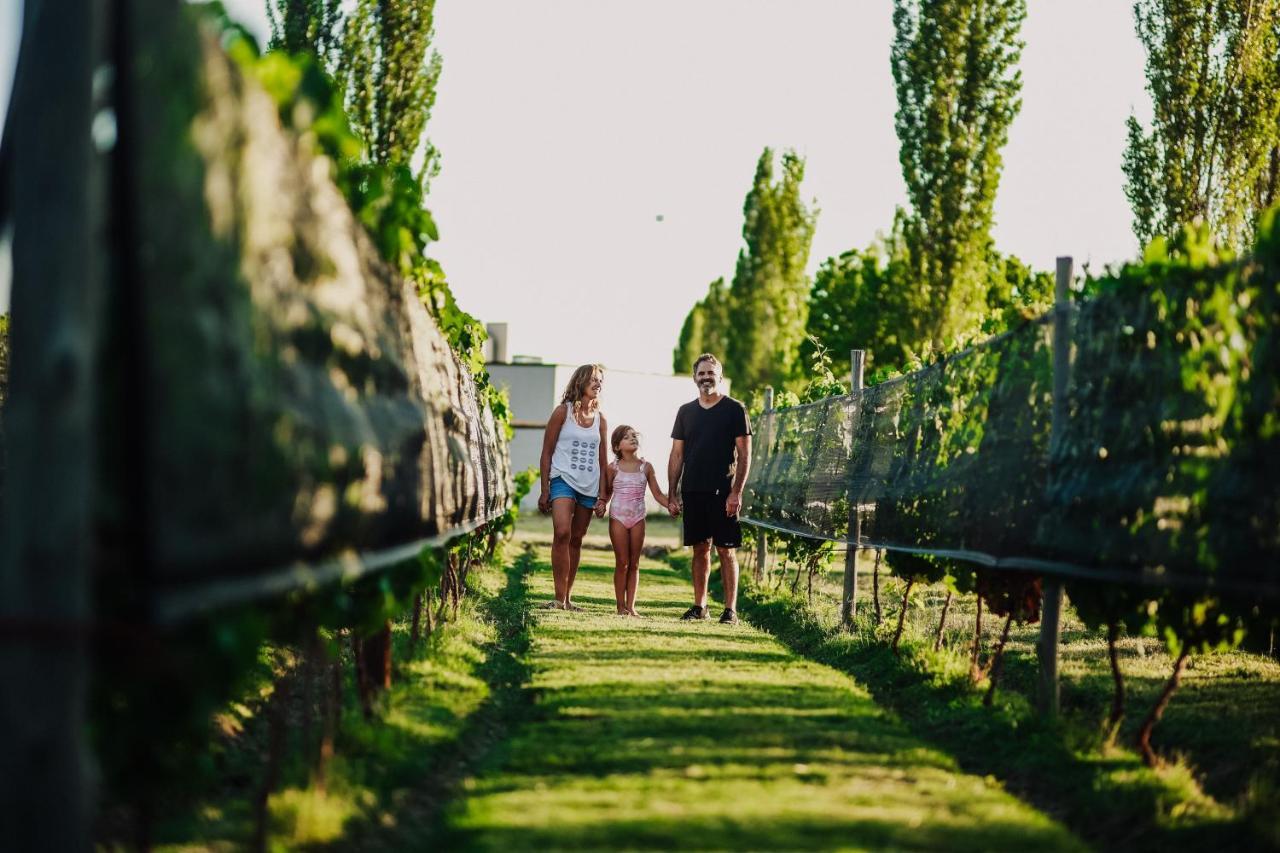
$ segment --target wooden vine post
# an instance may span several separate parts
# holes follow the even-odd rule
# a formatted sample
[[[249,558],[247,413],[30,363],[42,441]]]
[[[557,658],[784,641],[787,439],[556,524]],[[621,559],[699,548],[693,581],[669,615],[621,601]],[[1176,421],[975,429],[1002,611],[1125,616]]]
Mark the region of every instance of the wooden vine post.
[[[848,544],[846,548],[841,611],[841,625],[847,630],[852,628],[856,612],[857,558],[861,537],[861,520],[853,490],[849,491],[848,525]],[[850,393],[855,395],[862,391],[863,387],[865,359],[865,350],[852,349],[850,353],[851,377]],[[853,407],[861,408],[861,400],[853,400]],[[851,442],[851,455],[856,451]],[[857,417],[861,417],[860,410]]]
[[[6,850],[89,850],[90,764],[87,751],[85,709],[89,688],[90,570],[97,426],[94,420],[95,356],[107,269],[104,157],[113,141],[91,133],[95,110],[106,105],[94,95],[94,73],[106,60],[104,3],[41,4],[27,0],[13,94],[0,156],[0,228],[12,227],[12,364],[4,413],[7,461],[0,507],[0,663],[6,683],[0,695],[0,823]]]
[[[1067,416],[1066,397],[1068,389],[1070,348],[1071,308],[1069,298],[1069,286],[1073,272],[1073,259],[1068,257],[1057,257],[1055,299],[1055,313],[1053,327],[1053,400],[1050,445],[1051,459],[1062,438]],[[1038,704],[1041,711],[1051,717],[1059,713],[1059,655],[1063,598],[1063,583],[1059,577],[1045,577],[1043,593],[1043,608],[1038,649],[1039,667]]]
[[[756,558],[754,578],[757,582],[762,581],[767,564],[768,551],[766,529],[757,527],[756,532]],[[764,435],[764,449],[766,454],[770,451],[769,442],[771,430],[769,423],[769,415],[773,412],[774,392],[773,387],[766,387],[764,391],[764,421],[767,426]]]

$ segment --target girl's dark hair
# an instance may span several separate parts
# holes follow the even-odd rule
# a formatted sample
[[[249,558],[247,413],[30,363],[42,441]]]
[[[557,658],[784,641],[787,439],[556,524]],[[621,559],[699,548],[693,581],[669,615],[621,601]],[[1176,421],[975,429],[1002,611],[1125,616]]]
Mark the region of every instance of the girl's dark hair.
[[[596,364],[585,364],[576,369],[567,383],[561,399],[561,404],[567,403],[572,404],[574,411],[578,413],[585,390],[597,370],[603,375],[604,369],[602,365]],[[598,399],[595,406],[598,408]]]
[[[634,428],[629,425],[623,424],[616,427],[611,434],[611,447],[616,459],[621,460],[619,446],[628,431],[634,432],[638,443],[640,435]]]

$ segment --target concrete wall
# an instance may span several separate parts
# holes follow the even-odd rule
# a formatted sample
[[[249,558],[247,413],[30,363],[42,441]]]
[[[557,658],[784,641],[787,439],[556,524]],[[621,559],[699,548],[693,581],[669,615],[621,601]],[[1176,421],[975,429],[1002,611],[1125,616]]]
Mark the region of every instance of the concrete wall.
[[[667,490],[666,467],[671,445],[670,433],[678,407],[698,396],[691,376],[674,376],[613,370],[606,370],[601,405],[611,432],[619,424],[629,424],[641,433],[641,455],[654,465],[660,489]],[[539,465],[546,420],[556,405],[576,365],[513,364],[489,364],[488,369],[495,384],[508,388],[514,419],[518,425],[510,448],[512,471]],[[536,508],[537,484],[522,506],[526,510]],[[647,498],[650,512],[659,510],[651,495]],[[727,379],[722,390],[729,391]]]

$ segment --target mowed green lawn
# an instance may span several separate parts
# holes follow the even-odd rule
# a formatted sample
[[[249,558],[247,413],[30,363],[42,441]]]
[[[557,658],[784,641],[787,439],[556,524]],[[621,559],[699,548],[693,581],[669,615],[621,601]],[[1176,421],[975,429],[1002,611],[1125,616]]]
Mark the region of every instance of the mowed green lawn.
[[[665,563],[643,562],[639,598],[643,620],[614,615],[611,553],[586,550],[574,597],[586,613],[534,610],[531,709],[444,813],[440,849],[499,850],[534,849],[998,849],[1077,850],[1083,845],[1059,825],[982,778],[961,773],[950,758],[915,739],[848,677],[793,655],[771,637],[744,624],[684,623],[677,619],[690,603],[691,587]],[[534,602],[550,598],[552,583],[544,547],[530,585]]]

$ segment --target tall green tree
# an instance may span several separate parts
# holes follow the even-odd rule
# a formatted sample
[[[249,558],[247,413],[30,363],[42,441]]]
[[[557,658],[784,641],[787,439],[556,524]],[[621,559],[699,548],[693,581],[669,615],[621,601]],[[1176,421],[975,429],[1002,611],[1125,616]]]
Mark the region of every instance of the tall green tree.
[[[1008,129],[1020,108],[1021,77],[1016,67],[1023,47],[1019,34],[1025,15],[1025,0],[894,0],[891,64],[898,100],[895,128],[900,142],[900,159],[912,211],[903,228],[916,286],[895,295],[908,301],[894,308],[912,318],[909,347],[916,350],[925,341],[941,347],[972,328],[984,306],[994,202],[1002,169],[1001,149],[1007,141]]]
[[[348,96],[348,115],[354,128],[365,139],[376,162],[411,167],[425,190],[439,169],[439,152],[424,134],[433,109],[442,62],[439,52],[433,49],[435,0],[359,0],[347,19],[338,79]]]
[[[739,252],[733,281],[728,296],[728,317],[716,327],[723,330],[725,371],[744,391],[770,385],[782,388],[799,374],[799,349],[805,335],[809,282],[805,271],[818,212],[801,201],[800,190],[804,175],[805,161],[790,150],[781,156],[780,175],[774,180],[774,152],[766,147],[758,161],[753,183],[744,203],[743,247]]]
[[[705,352],[711,352],[724,359],[726,350],[726,342],[730,336],[729,319],[728,290],[722,277],[712,282],[705,297],[693,306],[685,320],[676,348],[673,352],[673,372],[677,374],[692,373],[694,358]]]
[[[807,338],[801,349],[802,357],[809,360],[820,346],[841,358],[852,348],[866,349],[868,355],[867,368],[900,367],[921,354],[913,337],[917,323],[909,296],[916,286],[905,236],[906,214],[899,209],[890,234],[882,236],[864,250],[853,249],[824,261],[816,274],[810,294]],[[1002,255],[991,248],[986,259],[982,301],[974,310],[975,322],[971,333],[995,334],[1005,330],[1022,318],[1044,311],[1052,304],[1053,276],[1035,272],[1013,255]]]
[[[271,31],[269,49],[284,50],[290,53],[311,53],[318,57],[328,72],[334,70],[342,42],[342,0],[267,0],[266,10]]]
[[[1146,50],[1147,89],[1152,94],[1154,113],[1150,130],[1130,116],[1123,166],[1126,177],[1126,194],[1134,212],[1134,232],[1143,245],[1157,235],[1171,236],[1186,224],[1203,220],[1220,242],[1237,248],[1250,241],[1259,212],[1275,201],[1280,169],[1280,52],[1276,38],[1280,25],[1280,0],[1140,0],[1134,5],[1137,33]]]

